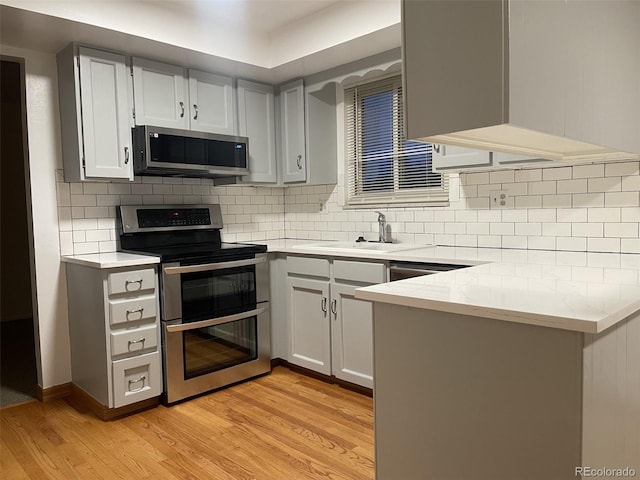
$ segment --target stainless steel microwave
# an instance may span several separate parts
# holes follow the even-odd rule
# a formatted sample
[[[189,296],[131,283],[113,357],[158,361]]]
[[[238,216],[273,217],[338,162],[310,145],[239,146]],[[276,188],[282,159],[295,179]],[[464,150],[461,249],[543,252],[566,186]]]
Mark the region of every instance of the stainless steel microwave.
[[[132,129],[133,143],[134,173],[138,175],[158,175],[215,178],[220,177],[249,175],[248,152],[248,138],[244,137],[147,126],[137,126]]]

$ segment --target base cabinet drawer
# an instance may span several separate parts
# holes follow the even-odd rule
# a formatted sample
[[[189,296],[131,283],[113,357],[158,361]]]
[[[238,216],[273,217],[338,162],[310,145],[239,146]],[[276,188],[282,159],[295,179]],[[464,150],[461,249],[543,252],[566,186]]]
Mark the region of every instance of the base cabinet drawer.
[[[160,395],[162,391],[162,378],[160,369],[161,361],[159,352],[150,353],[112,362],[113,368],[113,380],[114,408],[116,408]]]
[[[150,325],[139,328],[116,331],[110,332],[111,350],[111,355],[114,356],[126,354],[137,354],[143,351],[156,350],[158,343],[157,327],[155,323]]]
[[[153,294],[152,296],[139,297],[129,300],[109,300],[109,324],[114,325],[145,321],[153,322],[156,318],[156,298]]]
[[[127,293],[134,293],[141,292],[145,290],[155,290],[155,268],[149,268],[147,269],[109,273],[107,282],[108,286],[108,294],[111,295]]]

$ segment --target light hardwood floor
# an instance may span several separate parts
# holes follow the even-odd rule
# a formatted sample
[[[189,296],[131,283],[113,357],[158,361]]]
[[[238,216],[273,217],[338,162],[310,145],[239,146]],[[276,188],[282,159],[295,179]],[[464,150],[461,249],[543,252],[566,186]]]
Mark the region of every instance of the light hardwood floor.
[[[162,406],[112,422],[102,422],[90,414],[80,413],[63,401],[48,403],[33,402],[0,410],[0,478],[5,479],[154,479],[158,480],[255,479],[273,480],[324,479],[374,479],[373,442],[373,415],[371,398],[293,372],[283,367],[276,367],[270,375],[167,408]]]

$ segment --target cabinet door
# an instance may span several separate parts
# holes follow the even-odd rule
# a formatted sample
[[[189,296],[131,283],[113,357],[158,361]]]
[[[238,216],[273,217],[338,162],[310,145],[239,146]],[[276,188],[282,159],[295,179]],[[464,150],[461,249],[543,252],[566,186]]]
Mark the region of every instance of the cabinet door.
[[[433,172],[441,172],[463,170],[481,167],[487,167],[492,165],[491,153],[488,151],[477,150],[450,145],[438,144],[433,144],[432,166]]]
[[[128,178],[132,179],[132,164],[130,160],[131,144],[131,133],[128,114],[127,75],[125,56],[86,48],[79,48],[79,73],[81,97],[82,127],[85,177]]]
[[[327,375],[331,374],[330,360],[331,355],[330,336],[329,303],[329,284],[325,281],[288,277],[287,282],[287,312],[290,330],[289,349],[289,362]]]
[[[183,68],[149,60],[137,58],[133,58],[133,73],[135,116],[136,125],[150,125],[169,128],[187,129],[189,125],[188,112],[187,84]]]
[[[233,82],[231,78],[195,70],[189,70],[190,128],[193,130],[212,133],[235,135],[236,131],[236,124],[233,93]]]
[[[273,86],[238,80],[238,101],[239,135],[249,137],[249,163],[250,175],[243,177],[243,182],[277,182],[275,138],[274,90]]]
[[[373,323],[372,302],[356,299],[354,295],[355,287],[332,282],[331,287],[332,341],[332,372],[337,378],[361,385],[373,389]]]
[[[283,182],[302,182],[306,181],[305,123],[304,112],[304,89],[302,79],[283,86],[280,88],[280,104],[281,110]]]

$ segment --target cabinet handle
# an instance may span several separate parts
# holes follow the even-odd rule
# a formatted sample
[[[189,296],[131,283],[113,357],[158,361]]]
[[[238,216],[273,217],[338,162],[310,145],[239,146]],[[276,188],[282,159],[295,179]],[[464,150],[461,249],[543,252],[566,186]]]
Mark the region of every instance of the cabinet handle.
[[[144,343],[146,340],[146,338],[145,337],[135,340],[130,340],[128,341],[128,345],[129,347],[134,344],[140,343],[144,344]]]
[[[129,290],[128,289],[128,286],[131,284],[135,284],[135,283],[139,284],[139,289],[141,289],[143,280],[142,279],[139,279],[135,280],[125,280],[125,289]]]
[[[195,120],[197,120],[198,116],[198,106],[195,104],[194,103],[193,107],[195,111],[195,114],[193,118]]]
[[[123,163],[128,164],[129,162],[129,149],[126,145],[124,148],[125,158],[125,162]]]
[[[325,315],[326,317],[327,309],[327,298],[325,297],[324,296],[321,302],[321,308]]]
[[[298,169],[301,170],[302,168],[301,159],[302,161],[302,155],[298,155],[296,161]]]
[[[439,144],[432,144],[432,146],[433,150],[437,153],[440,153],[440,148],[441,148]]]
[[[332,312],[334,316],[334,320],[337,319],[337,299],[333,299],[331,303],[331,312]]]
[[[181,108],[181,112],[180,117],[183,118],[185,113],[184,102],[180,101],[179,104]]]
[[[126,316],[127,316],[134,313],[138,313],[142,314],[142,313],[144,309],[143,307],[140,308],[132,310],[126,310]]]
[[[132,392],[141,390],[144,388],[145,384],[146,377],[147,376],[143,375],[138,378],[139,379],[132,380],[128,380],[128,391]],[[142,382],[141,386],[138,388],[132,390],[130,385],[137,383],[139,383]]]

